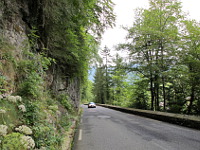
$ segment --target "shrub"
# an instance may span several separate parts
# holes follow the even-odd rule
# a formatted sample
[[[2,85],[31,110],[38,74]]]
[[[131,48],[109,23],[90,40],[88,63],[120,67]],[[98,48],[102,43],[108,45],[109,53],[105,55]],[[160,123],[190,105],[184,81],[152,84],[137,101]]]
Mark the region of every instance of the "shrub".
[[[67,95],[63,94],[62,94],[58,96],[58,101],[66,108],[68,112],[73,113],[74,113],[73,108],[73,106],[69,99]]]
[[[17,104],[9,101],[7,100],[0,100],[0,111],[1,109],[0,116],[0,124],[7,124],[9,127],[8,131],[9,130],[11,130],[10,127],[10,123],[11,124],[17,125],[21,123],[20,117],[21,118],[22,118],[22,114],[20,114],[17,108]]]
[[[22,98],[19,96],[8,96],[6,99],[10,102],[14,103],[21,102],[22,102]]]
[[[180,112],[182,108],[182,106],[177,104],[173,104],[175,105],[171,105],[170,104],[169,109],[168,111],[174,113],[180,113]]]
[[[35,141],[31,138],[33,137],[23,135],[22,137],[21,135],[20,141],[24,146],[25,148],[29,150],[34,148],[35,146]]]
[[[23,113],[24,119],[25,119],[25,123],[28,125],[33,125],[41,120],[42,120],[41,115],[43,115],[39,112],[41,112],[39,106],[40,105],[36,102],[34,102],[27,100],[25,105],[26,107],[26,113]]]
[[[22,95],[26,97],[35,98],[35,99],[39,97],[41,93],[42,89],[41,91],[42,87],[41,85],[42,81],[42,78],[36,73],[30,73],[32,74],[28,74],[30,75],[20,84],[19,91],[18,91],[20,95]]]
[[[16,129],[14,130],[24,134],[29,135],[33,134],[32,133],[32,130],[28,127],[25,125],[21,125],[23,126],[19,126],[18,128],[14,128]]]
[[[0,125],[0,136],[5,136],[7,133],[7,129],[9,128],[5,125]]]
[[[26,107],[23,105],[19,105],[18,108],[20,111],[25,112],[26,112]]]
[[[61,143],[62,135],[60,135],[56,134],[56,129],[50,124],[39,124],[35,126],[34,125],[33,130],[35,142],[37,148],[46,147],[54,147],[54,145],[60,145]]]
[[[0,94],[4,93],[6,90],[5,88],[4,88],[7,82],[6,81],[6,77],[1,75],[0,76]],[[1,64],[0,63],[0,65],[1,65]]]
[[[21,143],[21,138],[23,135],[19,133],[13,133],[6,135],[3,140],[2,143],[2,150],[26,150],[25,144],[24,146],[22,142]]]

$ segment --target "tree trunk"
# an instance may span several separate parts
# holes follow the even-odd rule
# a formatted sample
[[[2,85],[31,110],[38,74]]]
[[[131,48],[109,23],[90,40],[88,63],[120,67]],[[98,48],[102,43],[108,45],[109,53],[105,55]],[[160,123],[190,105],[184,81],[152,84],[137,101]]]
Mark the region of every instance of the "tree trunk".
[[[155,91],[154,89],[155,93],[155,110],[159,110],[159,83],[158,78],[159,78],[157,74],[158,74],[156,71],[155,80]]]
[[[163,93],[164,105],[163,107],[165,108],[163,108],[165,112],[166,108],[166,97],[165,84],[165,80],[163,76],[162,77],[162,87]]]
[[[154,93],[153,80],[152,74],[151,73],[150,83],[151,97],[151,110],[154,110],[154,96],[155,98]]]
[[[188,108],[188,114],[191,114],[192,108],[193,103],[195,98],[195,87],[194,82],[191,89],[191,97],[190,102]]]

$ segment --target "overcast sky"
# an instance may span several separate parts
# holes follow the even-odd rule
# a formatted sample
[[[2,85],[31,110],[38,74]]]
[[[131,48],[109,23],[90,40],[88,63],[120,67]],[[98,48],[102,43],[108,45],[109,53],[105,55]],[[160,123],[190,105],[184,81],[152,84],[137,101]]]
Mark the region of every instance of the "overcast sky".
[[[148,0],[112,0],[115,4],[114,11],[117,17],[116,20],[116,26],[115,28],[106,30],[105,34],[103,36],[101,44],[101,46],[102,50],[104,46],[107,46],[110,50],[115,49],[112,47],[120,43],[123,43],[124,39],[127,34],[127,32],[123,29],[121,28],[122,24],[124,26],[131,26],[134,20],[134,9],[139,8],[137,7],[144,8],[148,8]],[[200,21],[200,0],[180,0],[182,3],[183,9],[181,9],[185,12],[187,12],[190,14],[190,18],[195,19],[198,21]]]

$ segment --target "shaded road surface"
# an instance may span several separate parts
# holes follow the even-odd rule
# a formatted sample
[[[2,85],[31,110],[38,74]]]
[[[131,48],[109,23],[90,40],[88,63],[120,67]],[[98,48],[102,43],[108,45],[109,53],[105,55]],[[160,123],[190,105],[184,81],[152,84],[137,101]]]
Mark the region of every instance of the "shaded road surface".
[[[97,108],[87,108],[87,106],[82,106],[84,110],[80,125],[77,131],[75,138],[73,150],[200,150],[200,131],[186,128],[158,121],[129,114],[124,113],[106,108],[101,107],[97,105]]]

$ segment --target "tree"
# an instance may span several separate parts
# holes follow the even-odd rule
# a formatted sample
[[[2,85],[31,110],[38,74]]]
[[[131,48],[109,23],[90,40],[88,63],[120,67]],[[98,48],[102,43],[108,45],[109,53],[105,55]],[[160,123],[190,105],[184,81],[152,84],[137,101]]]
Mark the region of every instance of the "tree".
[[[97,53],[96,47],[102,34],[107,27],[112,27],[114,24],[115,16],[113,13],[113,9],[114,3],[110,0],[45,0],[38,0],[36,1],[30,1],[29,3],[30,15],[25,12],[21,12],[24,14],[24,21],[32,27],[36,27],[38,31],[37,35],[40,37],[37,42],[40,48],[37,49],[38,52],[43,52],[48,54],[48,55],[56,60],[56,64],[51,67],[52,70],[59,70],[64,74],[62,75],[71,78],[76,77],[83,81],[87,79],[87,72],[90,59]],[[26,17],[30,16],[30,18]]]
[[[82,102],[89,102],[94,101],[93,89],[94,87],[93,86],[93,82],[89,80],[87,80],[87,81],[82,89],[82,99],[81,97]]]
[[[128,88],[128,84],[126,80],[127,80],[127,73],[124,67],[124,65],[123,58],[118,55],[120,54],[116,54],[115,58],[112,59],[112,67],[110,67],[110,74],[111,78],[110,91],[111,96],[110,99],[110,103],[112,104],[124,106],[127,104],[128,100],[128,96],[127,92]]]
[[[107,86],[106,82],[105,73],[105,69],[103,65],[101,65],[97,67],[96,70],[94,78],[94,91],[95,101],[100,103],[105,104],[107,99],[106,98],[107,94],[106,93],[107,91],[106,87],[107,89],[106,84]]]
[[[109,69],[108,71],[109,67],[109,64],[111,56],[110,55],[110,50],[106,45],[103,50],[101,52],[102,57],[104,65],[103,66],[105,70],[105,82],[106,86],[105,84],[106,88],[106,101],[108,101],[110,97],[110,95],[109,90],[110,92],[109,85],[109,77],[110,79],[109,74]]]
[[[130,107],[131,107],[139,109],[149,109],[149,97],[150,99],[148,88],[148,79],[144,78],[138,78],[140,79],[135,79],[135,80],[132,87],[133,89],[131,95],[131,102]]]
[[[196,113],[199,113],[200,107],[199,108],[200,101],[200,97],[199,93],[200,87],[200,49],[200,24],[196,22],[194,20],[192,21],[184,21],[185,27],[185,29],[183,35],[184,46],[183,47],[183,52],[184,54],[182,58],[183,62],[183,64],[187,66],[188,70],[187,74],[185,74],[188,78],[188,83],[190,87],[189,100],[188,98],[189,102],[187,109],[187,113],[192,113],[192,111]]]
[[[166,105],[166,89],[165,85],[167,81],[166,82],[166,77],[165,73],[175,61],[174,53],[177,49],[178,35],[179,30],[178,25],[183,17],[182,18],[181,11],[181,7],[180,3],[176,0],[173,1],[169,0],[150,0],[150,9],[138,9],[136,12],[137,16],[132,28],[127,29],[128,33],[127,39],[132,42],[130,42],[120,46],[122,48],[129,50],[132,61],[130,65],[132,70],[142,73],[144,77],[149,79],[151,95],[151,110],[159,110],[159,105],[161,97],[164,102],[164,110]],[[160,89],[160,85],[162,85],[162,90]],[[162,95],[160,95],[160,91],[162,91]]]

